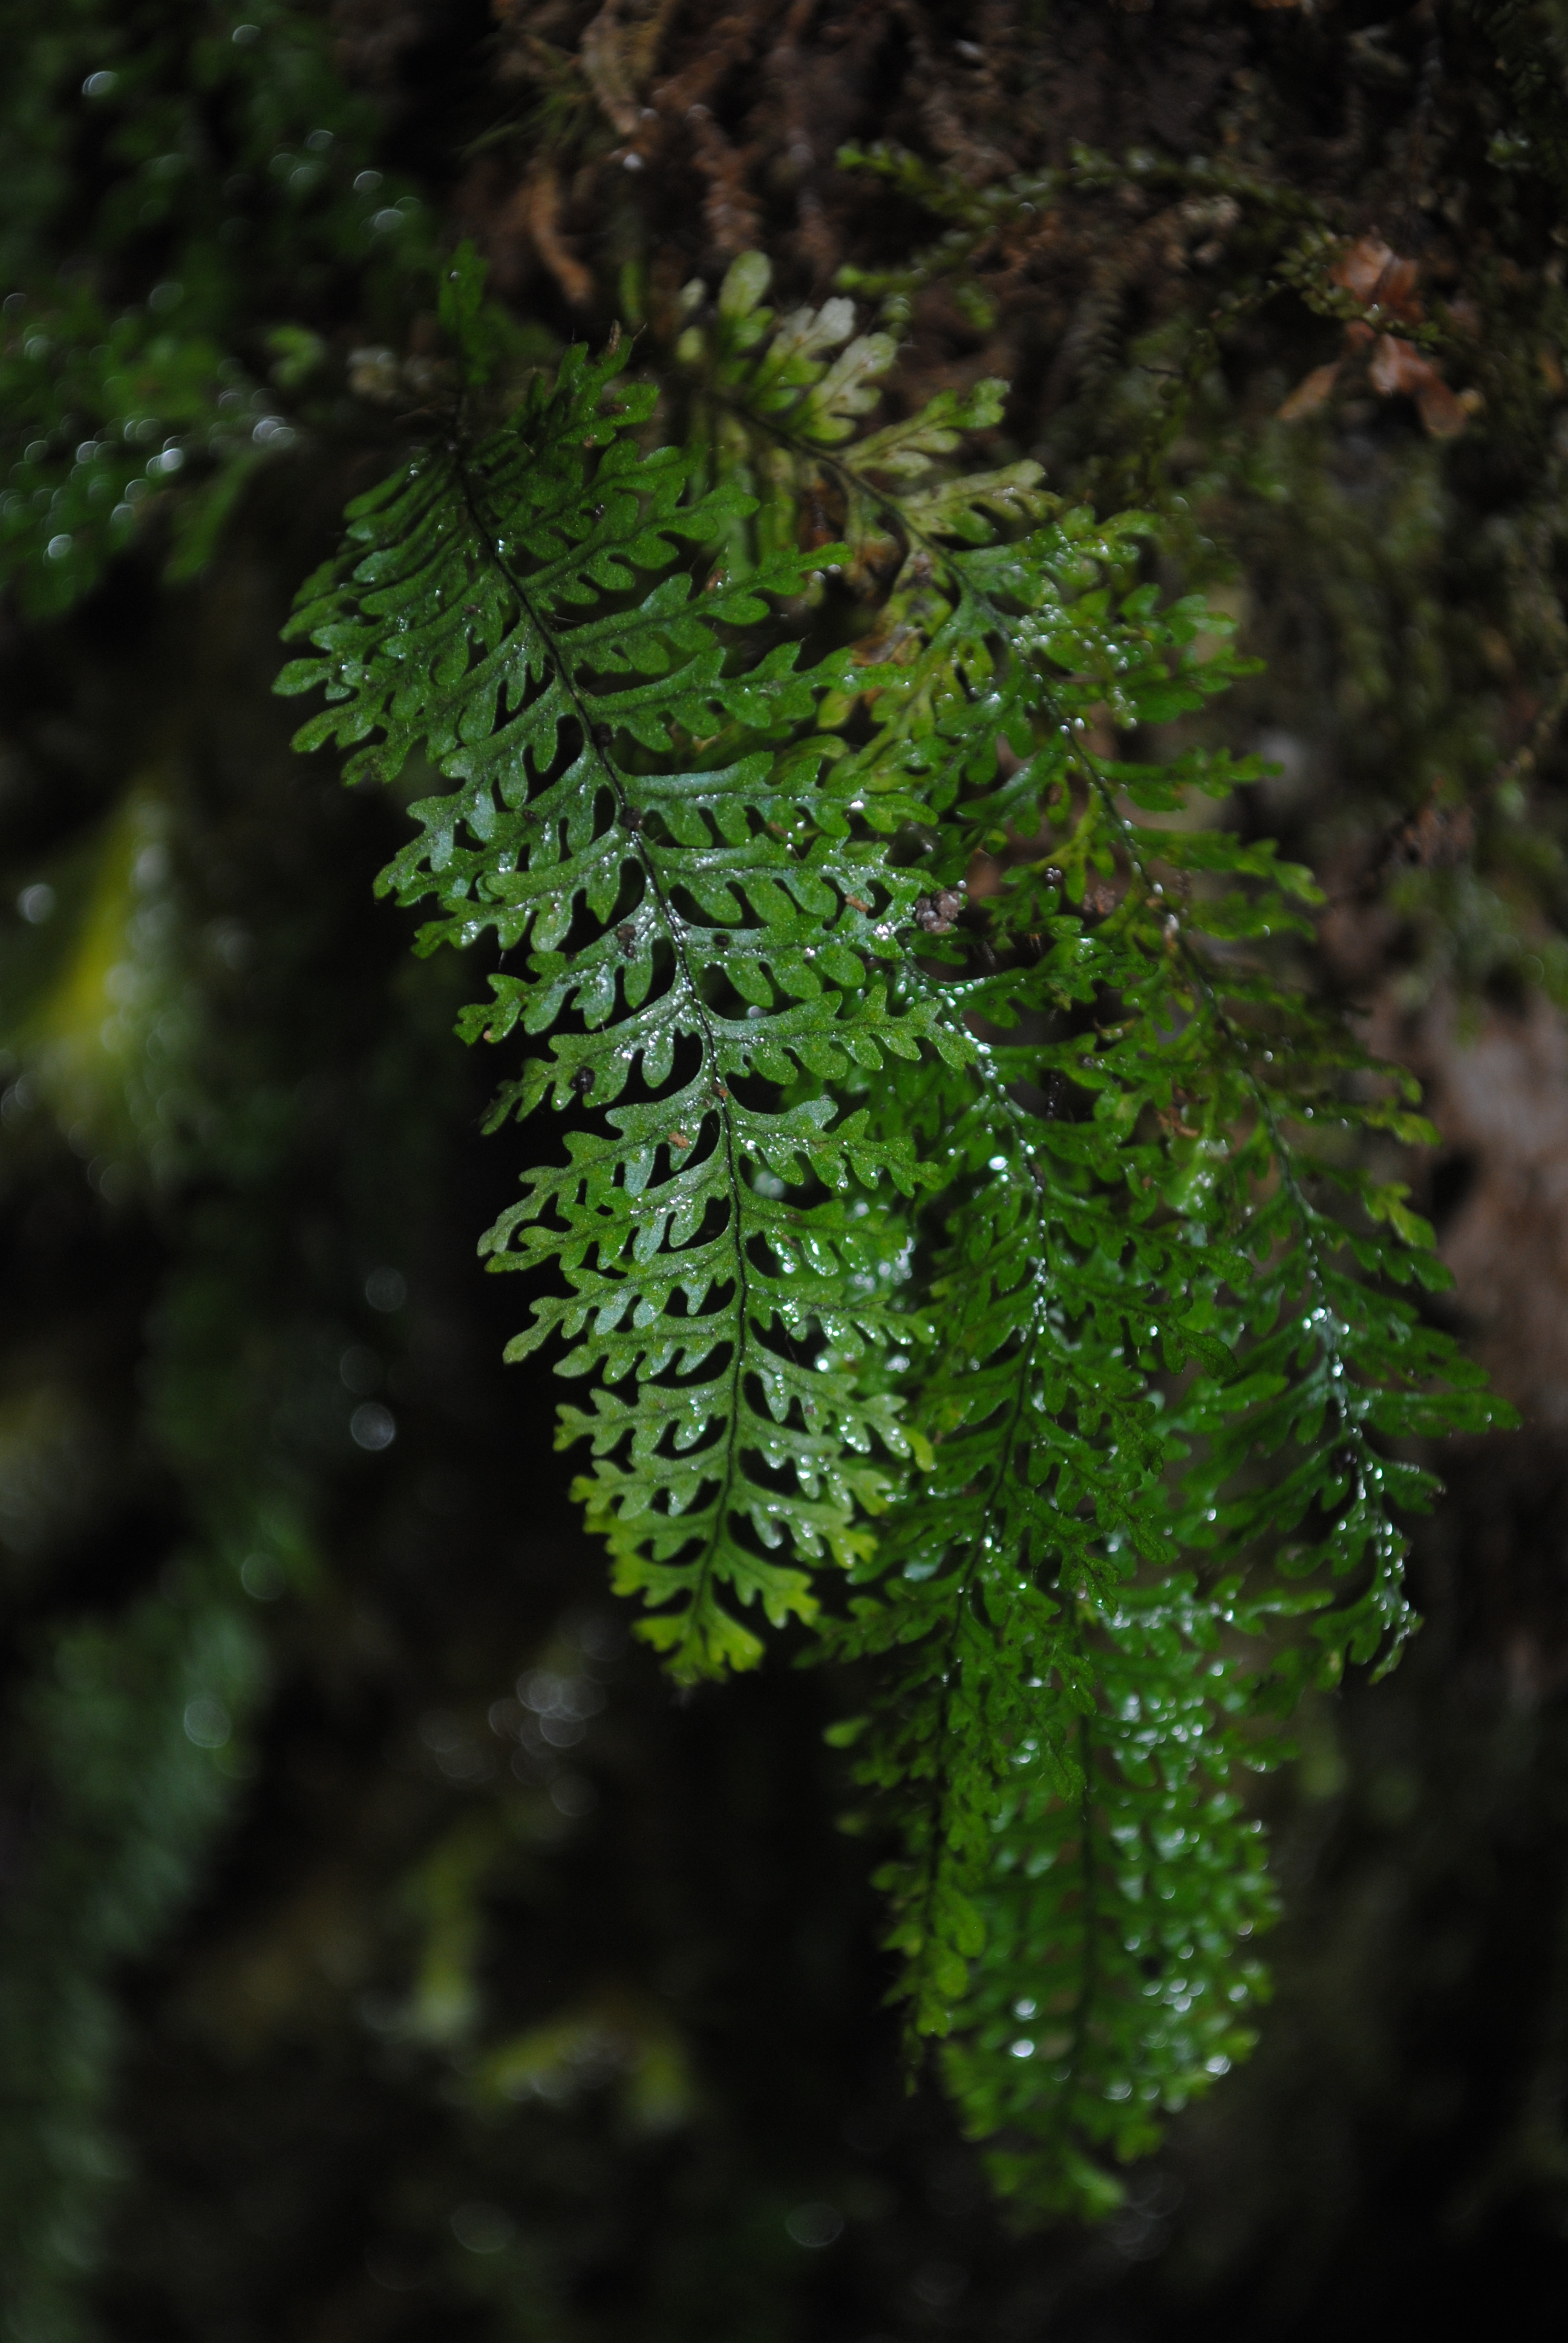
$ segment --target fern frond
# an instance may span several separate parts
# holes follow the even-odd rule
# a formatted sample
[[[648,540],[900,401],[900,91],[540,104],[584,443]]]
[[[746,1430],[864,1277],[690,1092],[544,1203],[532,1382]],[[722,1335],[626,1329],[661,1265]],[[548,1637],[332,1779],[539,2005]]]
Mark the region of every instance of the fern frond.
[[[856,1377],[856,1363],[882,1337],[895,1267],[861,1192],[915,1183],[911,1146],[837,1110],[823,1086],[919,1050],[934,1012],[891,998],[874,972],[920,890],[875,849],[802,827],[799,801],[837,741],[801,731],[844,659],[802,672],[789,641],[738,663],[729,646],[804,584],[804,558],[779,553],[734,582],[675,568],[679,548],[710,545],[749,504],[731,483],[688,499],[688,464],[675,449],[643,451],[633,436],[655,395],[618,384],[625,349],[594,362],[577,350],[508,427],[479,445],[427,453],[351,509],[346,555],[305,588],[290,628],[321,652],[286,669],[281,689],[324,688],[328,704],[298,735],[304,749],[338,741],[349,778],[394,778],[417,750],[454,787],[413,807],[422,830],[381,880],[401,901],[437,900],[420,949],[495,934],[504,953],[527,950],[526,972],[492,975],[492,1001],[462,1021],[468,1039],[551,1034],[496,1112],[586,1107],[598,1127],[568,1135],[566,1163],[538,1170],[484,1242],[495,1267],[554,1268],[565,1290],[539,1302],[511,1357],[558,1333],[568,1372],[598,1376],[590,1411],[564,1412],[562,1439],[590,1438],[595,1465],[579,1488],[617,1554],[617,1585],[658,1607],[648,1631],[683,1676],[754,1662],[761,1646],[733,1609],[756,1603],[776,1624],[813,1614],[807,1564],[865,1551],[856,1519],[882,1502],[885,1458],[906,1453],[895,1400]]]
[[[883,1873],[912,2035],[947,2036],[946,2074],[1005,2186],[1035,2207],[1113,2198],[1099,2154],[1128,2155],[1244,2046],[1256,1967],[1242,1943],[1269,1912],[1256,1836],[1229,1776],[1303,1683],[1396,1651],[1407,1626],[1396,1516],[1433,1485],[1381,1443],[1493,1415],[1476,1373],[1392,1288],[1442,1280],[1422,1224],[1357,1167],[1362,1134],[1422,1135],[1397,1086],[1275,970],[1274,940],[1310,931],[1311,876],[1189,811],[1257,778],[1258,765],[1197,749],[1160,769],[1108,757],[1095,740],[1190,713],[1241,671],[1213,611],[1132,583],[1149,522],[1060,508],[1030,463],[968,475],[952,464],[964,435],[1000,417],[999,384],[857,437],[892,353],[840,300],[775,321],[751,254],[681,347],[699,381],[699,444],[683,454],[636,442],[655,395],[618,384],[622,356],[574,353],[500,433],[427,454],[352,510],[347,553],[307,589],[292,628],[318,647],[283,683],[328,696],[300,743],[340,742],[350,776],[393,776],[417,751],[448,783],[381,883],[406,902],[437,898],[420,948],[494,937],[526,964],[497,972],[464,1032],[532,1046],[495,1120],[551,1103],[588,1115],[484,1240],[494,1263],[554,1276],[511,1356],[554,1337],[592,1397],[561,1413],[561,1442],[591,1444],[579,1492],[678,1675],[750,1664],[760,1644],[738,1611],[810,1620],[813,1565],[829,1560],[851,1586],[819,1632],[826,1653],[876,1663],[873,1712],[845,1730],[901,1842]],[[807,667],[789,634],[845,561],[855,587],[892,576],[870,637]],[[801,554],[829,505],[849,540]],[[892,1338],[920,1362],[895,1390]],[[1025,2001],[1050,2024],[1009,2032]]]
[[[931,959],[962,966],[960,913],[977,853],[1008,860],[981,911],[987,976],[926,971],[922,981],[987,1036],[971,1065],[884,1076],[879,1111],[948,1157],[950,1185],[925,1216],[940,1236],[932,1297],[942,1339],[911,1395],[937,1462],[894,1509],[829,1648],[845,1656],[888,1655],[858,1769],[900,1825],[904,1853],[884,1871],[913,2033],[954,2034],[946,2070],[978,2135],[1017,2124],[1050,2149],[1044,2161],[999,2148],[1001,2184],[1041,2203],[1103,2201],[1096,2147],[1129,2155],[1236,2049],[1251,1983],[1237,1945],[1267,1915],[1260,1854],[1224,1775],[1240,1751],[1232,1719],[1287,1705],[1303,1682],[1396,1649],[1409,1626],[1394,1509],[1423,1502],[1431,1478],[1384,1455],[1372,1436],[1480,1425],[1495,1413],[1475,1371],[1389,1286],[1443,1281],[1423,1226],[1332,1151],[1371,1128],[1415,1140],[1422,1129],[1350,1039],[1270,970],[1268,940],[1309,927],[1310,876],[1223,830],[1162,826],[1196,792],[1222,798],[1259,769],[1197,751],[1161,769],[1112,761],[1090,747],[1091,729],[1166,723],[1227,683],[1238,663],[1198,651],[1211,613],[1120,588],[1144,522],[1070,513],[1014,542],[967,548],[974,508],[943,528],[899,508],[910,553],[857,683],[871,729],[824,779],[879,823],[928,823]],[[1038,2061],[998,2031],[1027,1963],[1043,1967],[1070,2043]],[[1155,1861],[1188,1880],[1166,1935],[1128,1932]],[[1069,1840],[1109,1886],[1094,1899],[1051,1871]],[[1200,1971],[1214,2025],[1171,2020]],[[1308,1193],[1327,1178],[1361,1222],[1347,1227]],[[1262,1641],[1269,1622],[1306,1614],[1312,1632]],[[1167,1404],[1185,1363],[1200,1369],[1183,1406]]]
[[[885,180],[906,200],[950,223],[939,238],[912,253],[907,262],[891,268],[868,270],[849,264],[839,269],[835,281],[843,290],[881,299],[879,315],[890,323],[904,323],[911,314],[914,296],[939,277],[956,278],[955,297],[970,311],[983,297],[973,279],[970,266],[999,230],[1050,205],[1060,190],[1061,175],[1054,171],[1019,174],[980,187],[950,166],[935,166],[893,141],[876,141],[868,149],[850,144],[839,148],[837,158],[840,170],[862,171]]]

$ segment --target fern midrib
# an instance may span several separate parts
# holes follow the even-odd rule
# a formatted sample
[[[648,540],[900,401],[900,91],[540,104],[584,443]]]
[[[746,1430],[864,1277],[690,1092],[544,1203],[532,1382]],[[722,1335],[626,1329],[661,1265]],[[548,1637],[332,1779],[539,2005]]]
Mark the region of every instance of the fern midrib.
[[[471,520],[491,559],[527,613],[548,655],[588,748],[608,786],[658,910],[701,1036],[706,1066],[713,1070],[712,1092],[723,1145],[735,1267],[735,1317],[723,1465],[712,1528],[697,1571],[688,1613],[689,1629],[670,1664],[677,1674],[699,1673],[690,1657],[693,1634],[711,1595],[715,1562],[725,1535],[739,1463],[744,1360],[750,1306],[750,1287],[743,1233],[742,1193],[729,1091],[718,1073],[719,1053],[707,1007],[692,974],[683,922],[674,910],[638,822],[624,820],[632,809],[619,775],[595,736],[597,730],[553,630],[505,554],[474,484],[461,447],[454,458]]]
[[[878,486],[870,476],[849,465],[829,447],[805,437],[774,417],[759,413],[719,388],[709,392],[723,405],[754,423],[800,457],[810,458],[837,476],[848,500],[857,492],[865,496],[895,521],[909,548],[917,548],[930,559],[934,569],[952,578],[952,560],[942,540],[927,533],[910,515],[898,491]],[[1010,649],[1010,620],[982,591],[977,591],[970,578],[960,578],[955,588],[960,598],[967,594],[986,613]]]
[[[769,434],[782,445],[833,471],[849,489],[859,489],[895,518],[907,538],[930,553],[934,560],[944,558],[940,540],[929,538],[909,517],[898,494],[875,487],[869,478],[844,462],[830,447],[790,430],[785,423],[751,407],[721,388],[710,386],[709,395],[729,409]]]

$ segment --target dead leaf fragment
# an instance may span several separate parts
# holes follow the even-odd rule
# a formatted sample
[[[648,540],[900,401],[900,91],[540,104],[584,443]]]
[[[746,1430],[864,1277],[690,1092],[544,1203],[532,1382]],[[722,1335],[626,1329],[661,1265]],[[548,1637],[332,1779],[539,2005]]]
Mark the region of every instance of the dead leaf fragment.
[[[585,306],[593,295],[593,279],[559,231],[561,192],[558,174],[549,163],[538,164],[513,196],[503,216],[501,226],[527,237],[570,304],[576,307]]]
[[[1341,361],[1335,360],[1314,368],[1288,397],[1278,410],[1278,419],[1286,423],[1293,423],[1320,409],[1326,402],[1333,390],[1339,375]]]
[[[1373,387],[1383,397],[1403,394],[1415,397],[1435,376],[1435,369],[1419,347],[1399,337],[1385,335],[1378,338],[1368,371]]]
[[[582,69],[604,113],[624,139],[635,136],[640,126],[642,93],[654,69],[660,44],[674,8],[673,0],[608,0],[582,34],[578,53]]]
[[[1417,393],[1417,407],[1423,426],[1430,436],[1440,438],[1455,438],[1464,431],[1471,413],[1463,395],[1458,395],[1434,373]]]
[[[1469,410],[1465,400],[1447,385],[1430,358],[1414,345],[1394,336],[1382,336],[1377,340],[1368,372],[1372,387],[1382,396],[1406,395],[1414,398],[1423,427],[1430,436],[1441,438],[1456,438],[1465,429]]]
[[[1424,313],[1415,290],[1420,271],[1415,261],[1398,256],[1377,236],[1356,238],[1339,256],[1331,273],[1332,279],[1364,305],[1380,307],[1403,324],[1420,323]]]
[[[1475,829],[1473,810],[1467,804],[1442,804],[1436,787],[1415,814],[1387,839],[1383,866],[1390,872],[1402,866],[1427,870],[1453,868],[1464,863],[1474,850]]]

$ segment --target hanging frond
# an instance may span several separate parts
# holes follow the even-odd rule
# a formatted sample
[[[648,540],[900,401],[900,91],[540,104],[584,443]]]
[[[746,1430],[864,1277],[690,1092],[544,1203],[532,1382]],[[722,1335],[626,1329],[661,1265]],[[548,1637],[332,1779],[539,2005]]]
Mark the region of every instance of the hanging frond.
[[[511,1356],[558,1337],[564,1373],[595,1377],[590,1407],[563,1410],[561,1440],[592,1444],[581,1493],[678,1675],[751,1663],[760,1644],[736,1608],[812,1620],[824,1559],[850,1580],[819,1625],[825,1653],[873,1664],[872,1707],[839,1734],[900,1847],[883,1871],[912,2037],[948,2036],[944,2070],[1002,2186],[1036,2208],[1114,2200],[1101,2153],[1128,2157],[1244,2048],[1269,1890],[1234,1768],[1269,1762],[1259,1725],[1352,1658],[1391,1661],[1409,1626],[1395,1516],[1435,1485],[1378,1443],[1492,1419],[1477,1372],[1392,1289],[1443,1281],[1423,1225],[1359,1167],[1364,1134],[1424,1135],[1400,1087],[1284,980],[1276,959],[1320,899],[1308,873],[1201,817],[1261,769],[1199,749],[1161,768],[1117,759],[1107,739],[1190,714],[1241,671],[1213,611],[1135,582],[1148,521],[1060,507],[1031,462],[967,474],[953,462],[965,434],[1000,417],[1000,384],[860,433],[893,352],[839,300],[778,320],[762,305],[768,264],[746,255],[680,350],[699,387],[692,449],[639,445],[656,396],[578,350],[498,433],[427,453],[353,508],[345,555],[306,588],[291,628],[318,647],[282,684],[327,694],[300,745],[341,744],[349,778],[394,776],[417,752],[445,779],[383,887],[440,909],[420,948],[494,938],[510,967],[462,1030],[532,1047],[496,1119],[550,1101],[587,1117],[484,1241],[496,1263],[554,1275]],[[871,632],[809,666],[796,641],[837,570],[862,596],[885,581]]]
[[[1198,750],[1162,769],[1115,761],[1091,740],[1189,712],[1237,672],[1211,611],[1126,587],[1143,521],[1072,513],[1013,542],[967,548],[973,507],[891,507],[910,551],[858,682],[871,729],[824,780],[878,824],[929,824],[926,964],[903,981],[981,1036],[973,1062],[889,1070],[875,1111],[949,1174],[921,1218],[935,1239],[930,1316],[941,1332],[909,1390],[934,1457],[885,1523],[848,1614],[824,1631],[836,1655],[882,1658],[883,1687],[870,1716],[845,1729],[904,1844],[884,1872],[913,2034],[955,2034],[946,2069],[977,2134],[1017,2125],[1050,2154],[999,2149],[998,2179],[1034,2202],[1093,2205],[1116,2190],[1091,2151],[1132,2154],[1242,2046],[1253,1969],[1237,1948],[1268,1914],[1259,1854],[1227,1776],[1239,1754],[1234,1719],[1288,1707],[1304,1681],[1333,1679],[1347,1657],[1390,1664],[1409,1628],[1395,1510],[1426,1503],[1436,1483],[1374,1443],[1494,1421],[1478,1371],[1391,1287],[1446,1282],[1424,1225],[1357,1166],[1362,1134],[1426,1137],[1396,1081],[1271,971],[1271,940],[1306,928],[1311,877],[1222,829],[1188,827],[1190,799],[1223,799],[1260,769]],[[1054,2010],[1047,2051],[999,2015],[1021,1997]],[[1100,1885],[1064,1887],[1068,1842]],[[990,870],[993,891],[966,909],[969,874]],[[1052,1979],[1043,1994],[1018,1981],[1031,1965]]]
[[[417,750],[455,787],[414,807],[422,829],[381,881],[404,902],[437,899],[420,949],[495,934],[503,953],[527,952],[526,972],[492,975],[492,1002],[464,1019],[467,1037],[552,1036],[504,1095],[496,1120],[551,1102],[592,1113],[484,1241],[496,1266],[556,1270],[559,1281],[508,1356],[560,1335],[566,1373],[598,1377],[589,1409],[564,1412],[562,1441],[589,1438],[595,1464],[580,1488],[617,1557],[617,1584],[658,1606],[648,1630],[681,1675],[753,1662],[760,1645],[732,1606],[758,1604],[776,1624],[813,1613],[807,1564],[866,1550],[855,1519],[881,1503],[885,1459],[907,1453],[895,1403],[854,1369],[882,1334],[894,1268],[862,1192],[916,1177],[910,1141],[872,1135],[865,1110],[840,1113],[825,1088],[849,1070],[916,1054],[933,1011],[891,1001],[879,969],[920,888],[871,848],[804,829],[798,808],[835,742],[809,729],[815,700],[845,672],[842,656],[804,671],[789,640],[735,663],[726,645],[802,588],[803,559],[781,552],[734,582],[675,566],[682,548],[710,546],[748,505],[732,485],[688,501],[686,461],[637,443],[654,393],[618,383],[625,347],[595,362],[580,351],[488,441],[426,454],[352,508],[345,557],[307,585],[290,627],[321,652],[286,669],[281,689],[325,689],[329,705],[298,738],[348,749],[347,776],[393,778]]]

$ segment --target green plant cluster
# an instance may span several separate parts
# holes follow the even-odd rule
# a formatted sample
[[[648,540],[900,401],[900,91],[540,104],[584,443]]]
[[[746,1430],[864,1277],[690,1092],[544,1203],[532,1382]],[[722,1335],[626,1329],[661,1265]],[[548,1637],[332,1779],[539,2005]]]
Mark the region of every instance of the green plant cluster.
[[[872,1713],[843,1730],[905,1845],[885,1873],[914,2035],[955,2035],[946,2071],[976,2132],[1002,2135],[998,2179],[1038,2207],[1115,2201],[1095,2147],[1125,2160],[1246,2047],[1257,1969],[1235,1953],[1270,1908],[1261,1860],[1231,1775],[1268,1750],[1246,1727],[1354,1659],[1391,1664],[1408,1628],[1395,1513],[1427,1502],[1433,1480],[1382,1443],[1495,1419],[1478,1371],[1393,1288],[1446,1282],[1423,1222],[1360,1161],[1357,1134],[1426,1135],[1406,1091],[1271,969],[1270,941],[1302,930],[1310,875],[1190,812],[1259,776],[1223,751],[1194,748],[1162,768],[1111,759],[1090,745],[1097,713],[1130,732],[1194,710],[1237,672],[1214,612],[1135,582],[1142,516],[1106,522],[1042,494],[1032,465],[972,476],[946,468],[966,421],[996,412],[990,390],[849,440],[891,348],[849,337],[843,304],[772,323],[752,255],[719,293],[710,389],[801,474],[841,479],[849,545],[745,548],[738,462],[694,492],[692,458],[638,441],[658,394],[621,384],[627,346],[537,382],[500,429],[423,453],[354,507],[343,555],[303,588],[290,631],[317,645],[279,687],[327,695],[297,745],[348,750],[347,778],[394,780],[418,752],[456,789],[414,804],[421,833],[381,884],[440,909],[420,944],[527,951],[463,1021],[468,1039],[543,1042],[500,1096],[496,1121],[550,1103],[587,1118],[484,1242],[498,1265],[556,1271],[517,1355],[556,1334],[594,1404],[563,1411],[561,1441],[591,1440],[584,1496],[652,1640],[687,1678],[760,1656],[745,1609],[818,1624],[826,1654],[880,1664]],[[893,554],[874,634],[809,659],[828,573]],[[472,257],[458,256],[447,314],[477,313]],[[1003,874],[977,917],[967,876],[989,852]]]

